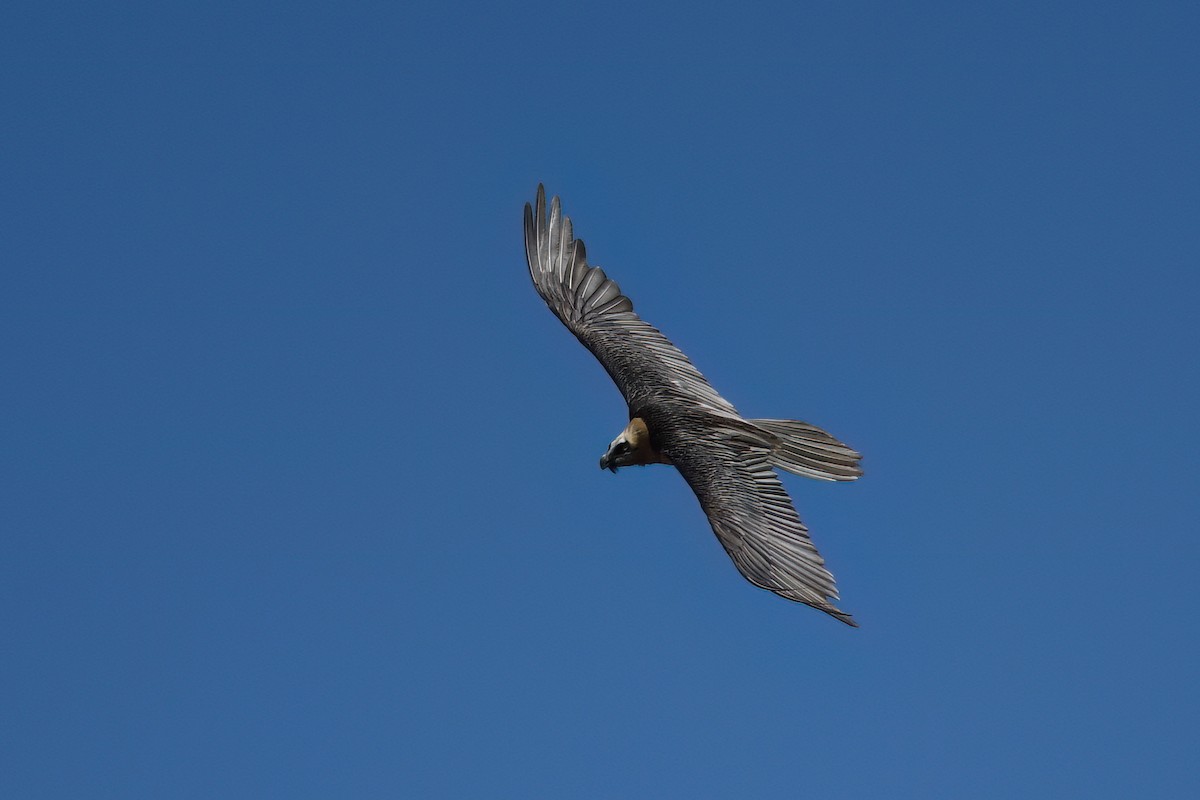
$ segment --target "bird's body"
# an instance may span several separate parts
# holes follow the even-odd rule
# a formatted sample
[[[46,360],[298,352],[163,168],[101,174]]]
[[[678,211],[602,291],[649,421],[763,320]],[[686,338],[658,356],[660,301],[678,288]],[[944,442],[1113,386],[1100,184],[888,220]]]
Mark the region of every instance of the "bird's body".
[[[830,602],[838,597],[834,582],[776,474],[775,467],[822,480],[853,480],[860,476],[859,454],[821,429],[800,421],[745,419],[707,381],[675,346],[634,312],[632,303],[600,268],[587,265],[584,243],[573,238],[570,220],[562,215],[557,197],[546,214],[544,191],[539,185],[535,209],[525,206],[525,236],[527,259],[535,287],[550,308],[599,360],[627,400],[630,422],[601,458],[600,466],[615,471],[620,467],[658,463],[675,466],[696,494],[719,540],[743,575],[754,584],[792,600],[813,606],[852,626],[857,624]]]

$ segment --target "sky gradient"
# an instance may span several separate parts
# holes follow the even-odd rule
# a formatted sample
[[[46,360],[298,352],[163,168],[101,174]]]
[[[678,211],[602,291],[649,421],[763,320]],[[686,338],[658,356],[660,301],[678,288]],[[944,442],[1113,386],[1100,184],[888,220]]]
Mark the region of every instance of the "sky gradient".
[[[0,27],[0,511],[0,796],[28,798],[395,797],[1186,797],[1200,791],[1198,562],[1200,210],[1200,13],[1194,3],[1064,4],[855,3],[495,8],[464,4],[15,4]],[[590,257],[746,416],[805,418],[864,452],[865,478],[843,485],[783,478],[861,630],[752,587],[735,572],[682,478],[666,466],[601,473],[596,461],[627,420],[617,389],[536,296],[524,265],[521,217],[539,182],[561,196]]]

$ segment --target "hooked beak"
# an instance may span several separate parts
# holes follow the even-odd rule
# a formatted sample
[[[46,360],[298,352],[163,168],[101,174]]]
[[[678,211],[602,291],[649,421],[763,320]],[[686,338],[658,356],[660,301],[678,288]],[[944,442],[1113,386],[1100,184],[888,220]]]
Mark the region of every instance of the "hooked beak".
[[[601,469],[608,469],[615,474],[617,470],[616,464],[611,462],[607,453],[601,457],[599,463]]]

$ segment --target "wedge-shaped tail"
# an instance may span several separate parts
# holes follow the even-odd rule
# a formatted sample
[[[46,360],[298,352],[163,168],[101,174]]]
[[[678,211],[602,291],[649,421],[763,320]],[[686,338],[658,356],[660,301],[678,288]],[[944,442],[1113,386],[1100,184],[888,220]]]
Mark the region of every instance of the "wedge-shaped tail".
[[[798,475],[822,480],[841,481],[855,480],[863,474],[859,464],[862,455],[820,428],[805,422],[792,420],[752,419],[747,421],[773,435],[779,440],[772,451],[771,458],[773,466]]]

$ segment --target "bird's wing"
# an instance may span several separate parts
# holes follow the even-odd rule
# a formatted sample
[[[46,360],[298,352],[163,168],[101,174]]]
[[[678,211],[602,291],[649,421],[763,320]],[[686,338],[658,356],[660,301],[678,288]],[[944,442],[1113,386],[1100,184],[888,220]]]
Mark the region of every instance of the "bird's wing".
[[[664,450],[696,494],[717,537],[741,573],[754,585],[826,612],[845,623],[857,627],[851,616],[835,607],[830,601],[839,599],[834,579],[826,567],[770,462],[770,449],[746,437],[745,432],[717,421],[706,428],[690,426],[673,431]]]
[[[544,190],[539,184],[535,208],[526,203],[524,215],[525,242],[528,265],[535,288],[553,312],[599,360],[633,409],[654,395],[669,394],[718,415],[737,417],[735,408],[719,395],[679,349],[634,312],[632,303],[601,268],[587,265],[584,242],[573,238],[570,219],[562,214],[558,197],[553,198],[547,215]]]

